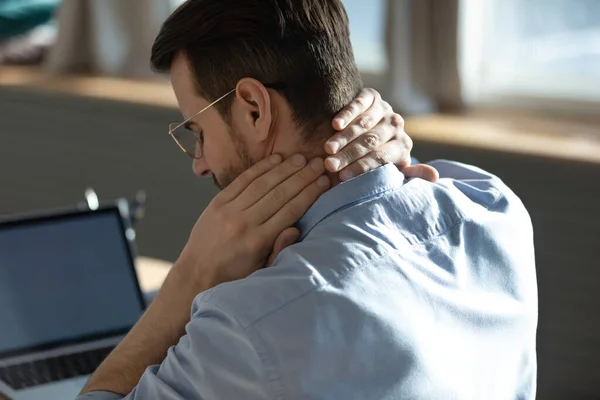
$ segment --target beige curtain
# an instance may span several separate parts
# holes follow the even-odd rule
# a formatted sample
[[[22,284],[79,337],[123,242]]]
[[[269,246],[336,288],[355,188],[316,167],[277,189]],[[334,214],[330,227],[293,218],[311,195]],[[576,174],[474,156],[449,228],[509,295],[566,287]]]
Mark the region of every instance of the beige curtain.
[[[386,76],[385,97],[404,114],[417,114],[441,111],[457,111],[463,106],[459,70],[459,43],[458,39],[459,21],[459,0],[388,0],[386,43],[388,52],[389,68]]]
[[[58,38],[47,59],[45,67],[47,71],[54,73],[82,72],[103,75],[142,78],[153,77],[149,61],[152,43],[162,24],[172,11],[172,2],[164,0],[63,0],[58,16],[59,30]]]

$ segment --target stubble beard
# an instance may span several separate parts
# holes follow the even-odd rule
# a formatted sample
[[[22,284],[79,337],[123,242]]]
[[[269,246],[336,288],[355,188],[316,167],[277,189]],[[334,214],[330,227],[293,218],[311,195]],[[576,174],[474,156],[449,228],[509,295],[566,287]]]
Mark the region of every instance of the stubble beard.
[[[213,175],[213,180],[216,186],[221,190],[225,189],[230,184],[240,175],[254,164],[250,157],[247,143],[243,139],[240,134],[236,131],[234,127],[230,127],[229,134],[234,144],[239,161],[236,163],[231,163],[219,176]]]

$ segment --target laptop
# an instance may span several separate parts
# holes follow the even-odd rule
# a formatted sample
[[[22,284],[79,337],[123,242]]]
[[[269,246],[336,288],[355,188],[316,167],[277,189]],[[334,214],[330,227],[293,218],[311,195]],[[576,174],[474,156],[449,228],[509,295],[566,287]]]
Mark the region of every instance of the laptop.
[[[49,214],[29,216],[0,222],[0,399],[27,400],[75,399],[90,375],[137,321],[145,309],[145,303],[134,268],[133,232],[128,225],[126,202],[102,206],[96,210],[72,210]]]

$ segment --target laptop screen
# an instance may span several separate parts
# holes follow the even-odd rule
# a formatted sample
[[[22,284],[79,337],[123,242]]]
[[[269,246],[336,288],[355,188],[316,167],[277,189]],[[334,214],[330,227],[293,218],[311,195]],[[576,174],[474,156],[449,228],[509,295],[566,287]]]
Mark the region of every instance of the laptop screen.
[[[0,223],[0,355],[17,354],[23,351],[59,343],[67,343],[93,337],[124,333],[132,327],[141,315],[144,306],[118,207],[91,212],[76,212],[66,215],[45,217],[23,221]]]

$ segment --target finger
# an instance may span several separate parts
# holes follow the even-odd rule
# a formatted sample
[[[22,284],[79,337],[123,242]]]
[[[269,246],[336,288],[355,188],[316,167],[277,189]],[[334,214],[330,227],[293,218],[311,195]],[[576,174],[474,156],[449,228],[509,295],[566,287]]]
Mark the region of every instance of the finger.
[[[426,180],[430,182],[435,183],[439,180],[439,172],[434,167],[424,164],[415,164],[417,165],[408,166],[400,169],[406,178],[420,178]]]
[[[400,160],[407,159],[410,164],[410,152],[402,146],[398,146],[394,140],[383,145],[376,150],[371,152],[345,168],[341,171],[339,176],[341,181],[346,181],[352,178],[391,162],[394,160]]]
[[[296,243],[300,236],[300,232],[297,228],[291,227],[281,232],[275,241],[272,252],[267,260],[266,266],[270,266],[274,261],[281,251],[290,246]]]
[[[237,210],[244,210],[251,207],[266,195],[274,188],[282,182],[302,169],[306,164],[306,158],[299,153],[289,158],[279,165],[263,174],[250,183],[235,199],[231,201],[231,205]]]
[[[315,181],[323,174],[324,170],[323,160],[319,158],[315,158],[304,168],[288,178],[268,193],[247,210],[249,219],[256,224],[261,224],[270,218],[295,197],[305,188]]]
[[[333,172],[337,172],[354,162],[360,159],[389,141],[394,138],[396,134],[395,129],[384,120],[376,126],[344,147],[339,153],[334,156],[327,157],[325,164],[328,171]]]
[[[358,96],[347,106],[342,109],[333,119],[332,126],[336,131],[341,131],[358,116],[371,107],[379,93],[373,89],[365,88],[367,89],[362,89]]]
[[[271,237],[276,236],[278,232],[285,228],[293,225],[297,222],[323,193],[330,188],[330,182],[328,177],[323,175],[316,181],[312,183],[301,191],[298,195],[288,202],[275,214],[258,228],[258,234],[266,235],[264,237]]]
[[[368,133],[381,122],[383,122],[387,116],[393,113],[391,106],[381,100],[377,101],[367,110],[350,123],[343,131],[337,133],[325,143],[325,149],[328,154],[337,154],[340,150],[344,149],[347,145],[363,135]]]
[[[393,111],[390,105],[386,102],[382,100],[379,94],[376,92],[375,98],[371,106],[347,124],[344,129],[332,136],[325,144],[325,151],[331,155],[335,154],[342,149],[349,143],[370,130],[380,122],[387,116],[393,115]]]
[[[237,197],[256,179],[277,166],[282,162],[282,158],[279,154],[274,154],[258,162],[238,176],[234,181],[218,194],[215,198],[215,200],[220,201],[224,203],[228,202]]]

